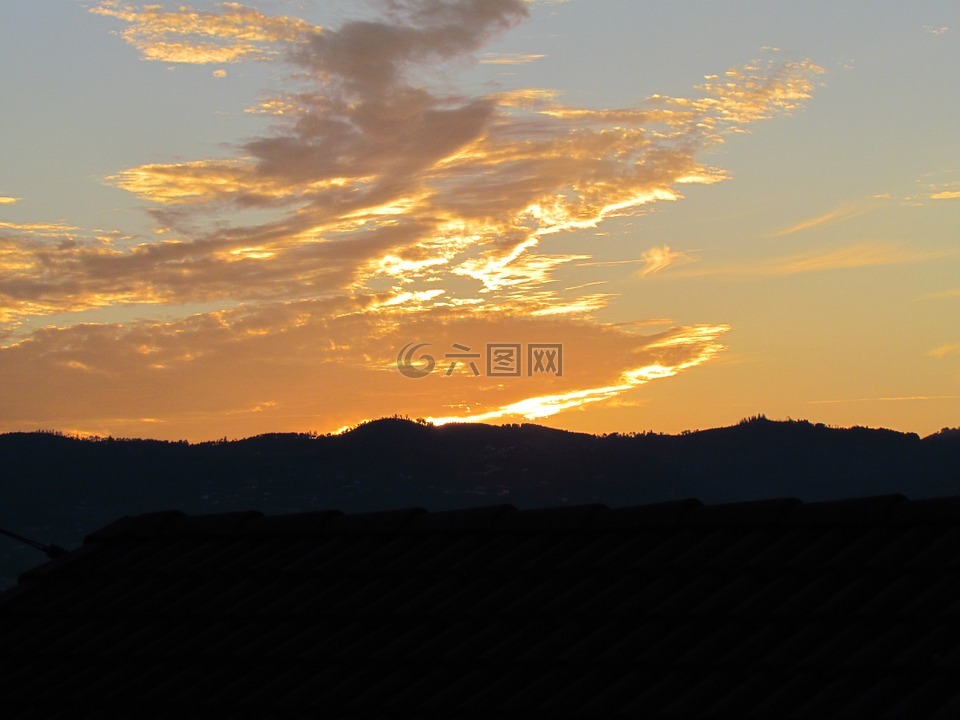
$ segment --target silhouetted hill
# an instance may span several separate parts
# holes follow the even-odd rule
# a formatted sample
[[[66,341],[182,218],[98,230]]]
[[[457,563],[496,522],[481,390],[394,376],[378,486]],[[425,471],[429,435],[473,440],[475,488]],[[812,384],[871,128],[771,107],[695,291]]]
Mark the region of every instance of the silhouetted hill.
[[[936,441],[941,440],[956,441],[960,440],[960,428],[948,428],[944,427],[939,432],[926,437],[924,440],[929,441]]]
[[[436,510],[508,502],[520,508],[600,502],[612,507],[692,497],[711,502],[793,496],[809,501],[899,492],[912,498],[960,494],[960,430],[945,430],[922,440],[917,435],[865,428],[837,429],[802,421],[774,422],[760,417],[729,427],[678,435],[642,434],[593,436],[530,425],[453,424],[440,427],[394,418],[365,423],[342,435],[268,434],[241,440],[199,443],[109,439],[82,440],[49,433],[1,434],[0,526],[46,543],[77,547],[85,534],[123,515],[175,508],[191,514],[256,509],[271,514],[330,508],[353,512],[415,506]],[[12,584],[17,573],[44,560],[37,551],[0,536],[0,586]]]

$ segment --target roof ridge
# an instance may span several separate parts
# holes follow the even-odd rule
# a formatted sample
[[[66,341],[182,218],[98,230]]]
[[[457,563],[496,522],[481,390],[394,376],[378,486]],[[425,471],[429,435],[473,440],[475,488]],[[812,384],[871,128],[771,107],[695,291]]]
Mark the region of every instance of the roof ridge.
[[[893,494],[811,502],[791,497],[706,504],[694,498],[614,508],[601,503],[524,508],[503,504],[430,511],[418,506],[349,514],[335,509],[268,515],[256,510],[192,515],[175,510],[125,516],[85,537],[85,544],[108,542],[120,539],[142,539],[160,536],[197,537],[300,535],[359,533],[498,531],[627,531],[640,528],[654,528],[746,525],[755,526],[791,526],[848,524],[960,522],[960,496],[912,500],[901,494]]]

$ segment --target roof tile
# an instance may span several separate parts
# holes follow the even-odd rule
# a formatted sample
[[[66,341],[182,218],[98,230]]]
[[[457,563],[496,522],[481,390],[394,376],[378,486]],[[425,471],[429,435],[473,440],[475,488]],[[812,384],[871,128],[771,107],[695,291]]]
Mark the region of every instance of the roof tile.
[[[907,498],[900,494],[808,503],[797,505],[790,509],[782,521],[787,525],[829,525],[841,523],[846,526],[855,526],[880,523],[894,516],[900,506],[908,502]]]
[[[185,516],[176,516],[161,524],[157,531],[157,535],[193,538],[211,538],[229,536],[233,537],[244,530],[245,526],[252,525],[257,521],[263,518],[263,514],[257,511],[237,512],[207,515]]]
[[[421,508],[412,508],[336,516],[328,520],[324,526],[324,532],[332,534],[372,533],[379,534],[394,533],[403,529],[409,524],[415,526],[415,521],[418,516],[426,514],[427,511]]]
[[[810,504],[791,499],[708,506],[692,500],[613,510],[600,504],[524,511],[506,505],[432,513],[417,508],[348,516],[332,510],[266,518],[257,512],[191,517],[173,511],[123,519],[89,535],[83,548],[24,575],[20,587],[0,597],[0,688],[9,717],[212,718],[336,716],[358,718],[547,716],[680,718],[857,717],[956,717],[960,694],[954,678],[960,661],[960,502],[885,497]]]
[[[591,519],[590,526],[591,530],[608,531],[635,531],[642,528],[671,528],[677,526],[686,512],[703,504],[694,498],[633,507],[619,508],[610,509],[605,512],[595,514]]]
[[[344,513],[338,510],[322,510],[285,515],[263,516],[241,526],[239,533],[253,537],[264,537],[313,536],[325,531],[328,524],[332,519],[342,516]]]
[[[712,505],[701,505],[692,507],[685,511],[680,520],[680,525],[692,527],[711,526],[762,526],[779,525],[793,510],[803,504],[798,498],[783,498]]]
[[[513,505],[502,504],[492,506],[435,512],[414,516],[407,527],[410,532],[439,533],[459,535],[465,532],[476,532],[487,531],[500,527],[505,516],[516,513],[517,509]]]
[[[591,524],[591,520],[607,511],[607,506],[600,504],[583,505],[543,509],[529,509],[503,515],[498,526],[501,530],[524,532],[572,532],[584,530]]]
[[[86,536],[85,542],[95,542],[112,541],[122,538],[139,538],[151,537],[159,533],[164,526],[175,520],[185,518],[185,514],[179,511],[164,511],[142,514],[134,517],[126,516]]]

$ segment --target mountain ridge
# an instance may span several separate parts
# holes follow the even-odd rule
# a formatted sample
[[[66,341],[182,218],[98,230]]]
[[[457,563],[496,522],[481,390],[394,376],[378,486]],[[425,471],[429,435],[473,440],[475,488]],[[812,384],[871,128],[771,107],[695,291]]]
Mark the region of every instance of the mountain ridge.
[[[505,503],[521,508],[597,503],[617,507],[694,497],[708,503],[788,497],[812,501],[897,493],[916,498],[960,494],[960,429],[948,429],[922,439],[917,434],[859,427],[835,428],[802,420],[774,421],[757,415],[735,425],[677,434],[641,433],[591,435],[535,425],[432,424],[398,417],[373,420],[336,435],[269,433],[242,439],[194,443],[141,439],[78,439],[50,432],[0,434],[0,457],[5,471],[0,479],[0,527],[46,543],[76,548],[85,535],[121,516],[174,508],[193,514],[246,510],[275,514],[334,508],[348,513],[411,507],[439,510]],[[42,561],[35,550],[0,537],[0,587],[14,583],[16,574]]]

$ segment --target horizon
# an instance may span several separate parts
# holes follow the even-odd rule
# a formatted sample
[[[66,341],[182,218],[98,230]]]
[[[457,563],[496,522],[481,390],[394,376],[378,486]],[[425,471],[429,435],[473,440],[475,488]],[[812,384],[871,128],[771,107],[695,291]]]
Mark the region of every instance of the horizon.
[[[362,421],[354,425],[327,432],[303,431],[264,432],[253,435],[229,437],[224,435],[202,440],[173,439],[141,436],[108,436],[65,432],[54,428],[38,428],[30,430],[2,431],[0,435],[48,435],[83,441],[133,441],[183,443],[193,445],[241,442],[262,437],[294,435],[313,439],[342,436],[369,425],[389,421],[397,421],[435,429],[449,425],[470,426],[480,426],[511,429],[531,427],[567,433],[587,435],[599,438],[615,435],[626,437],[656,436],[665,437],[677,437],[718,430],[725,430],[760,423],[791,425],[803,425],[821,429],[842,431],[861,430],[873,432],[892,432],[904,435],[912,435],[922,440],[935,436],[960,432],[960,427],[945,426],[932,433],[924,434],[879,426],[838,426],[801,418],[769,418],[762,414],[744,417],[729,425],[685,429],[678,432],[668,433],[651,429],[641,430],[628,430],[592,433],[587,431],[571,430],[542,423],[529,421],[504,423],[474,422],[467,421],[452,423],[436,424],[423,417],[414,418],[403,416],[385,416]]]
[[[730,427],[753,413],[843,427],[884,428],[925,437],[960,424],[960,251],[960,152],[955,125],[960,106],[951,69],[960,63],[960,6],[929,0],[905,5],[811,2],[797,8],[741,1],[656,6],[619,0],[371,0],[150,3],[109,0],[0,3],[0,59],[7,101],[0,122],[0,310],[0,433],[50,428],[67,435],[201,442],[274,433],[328,434],[393,414],[445,423],[532,424],[595,435]]]

